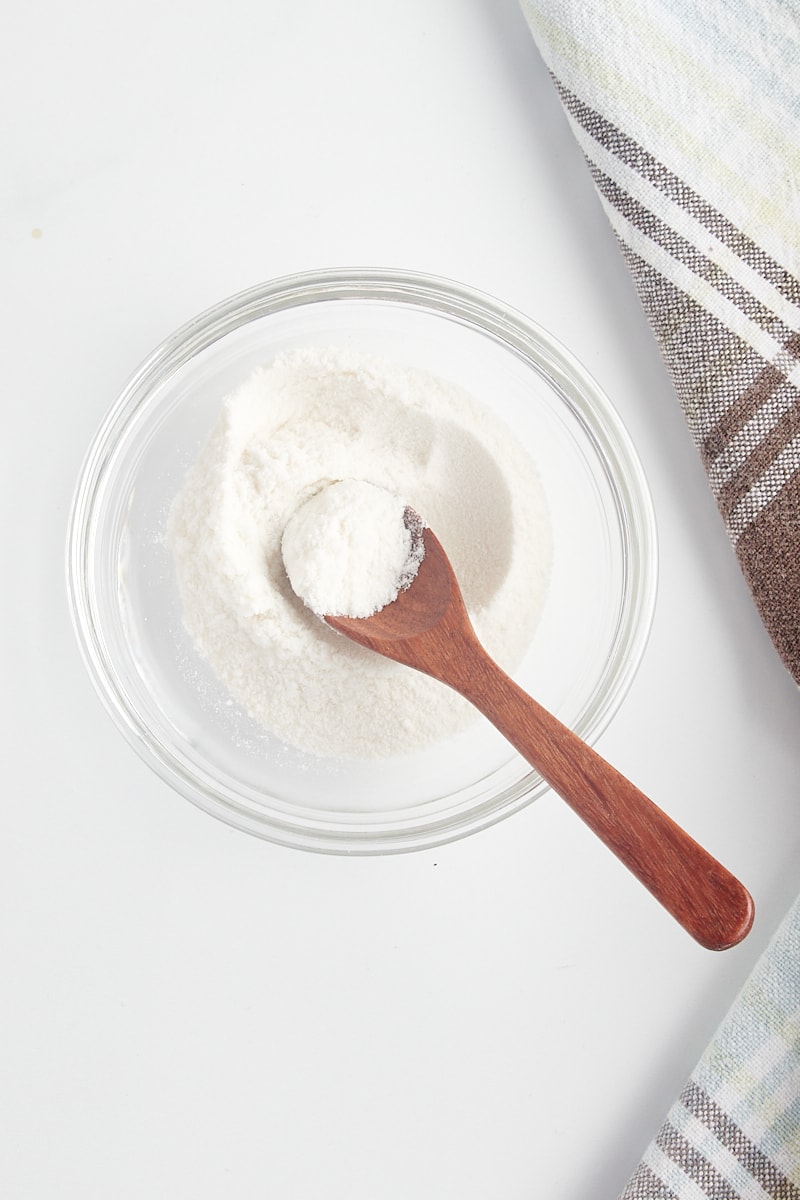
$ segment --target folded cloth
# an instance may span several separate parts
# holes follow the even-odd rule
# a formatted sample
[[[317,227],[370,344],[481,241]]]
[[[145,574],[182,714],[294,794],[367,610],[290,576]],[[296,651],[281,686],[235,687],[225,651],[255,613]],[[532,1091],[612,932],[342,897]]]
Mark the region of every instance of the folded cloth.
[[[521,0],[521,5],[556,86],[626,260],[701,455],[726,528],[766,628],[795,681],[800,680],[800,6],[794,0]]]
[[[646,1152],[620,1200],[692,1200],[710,1196],[722,1200],[800,1200],[800,900],[785,919]]]
[[[766,628],[793,679],[800,684],[800,0],[520,0],[618,240],[674,385],[733,546]],[[644,1156],[620,1200],[800,1200],[800,903],[798,898]]]

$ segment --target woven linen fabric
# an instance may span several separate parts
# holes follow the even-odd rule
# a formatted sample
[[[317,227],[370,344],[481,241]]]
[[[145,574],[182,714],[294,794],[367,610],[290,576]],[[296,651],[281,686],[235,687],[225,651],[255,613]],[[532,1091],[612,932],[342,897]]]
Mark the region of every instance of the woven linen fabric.
[[[800,1200],[800,901],[790,911],[671,1110],[619,1200],[775,1200]]]
[[[799,0],[521,0],[521,5],[560,96],[626,260],[703,461],[726,528],[766,628],[794,680],[800,684],[800,7]]]
[[[800,679],[800,0],[519,0],[563,103],[665,361],[733,546],[765,626],[795,682]],[[620,1200],[800,1200],[800,898],[786,918],[649,1147]]]

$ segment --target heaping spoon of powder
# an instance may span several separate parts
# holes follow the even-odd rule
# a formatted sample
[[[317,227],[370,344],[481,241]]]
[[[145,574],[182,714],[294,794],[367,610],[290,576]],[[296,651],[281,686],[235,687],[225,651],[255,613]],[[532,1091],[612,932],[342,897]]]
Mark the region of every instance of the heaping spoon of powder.
[[[421,521],[396,494],[364,480],[346,479],[327,485],[302,504],[288,521],[281,540],[283,562],[293,590],[315,614],[367,618],[395,600],[398,594],[413,581],[424,554]]]

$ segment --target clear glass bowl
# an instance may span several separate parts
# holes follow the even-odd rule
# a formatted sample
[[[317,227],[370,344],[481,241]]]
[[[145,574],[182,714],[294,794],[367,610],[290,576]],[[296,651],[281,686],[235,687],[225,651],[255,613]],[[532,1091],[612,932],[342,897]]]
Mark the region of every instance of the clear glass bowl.
[[[326,270],[279,279],[225,300],[183,327],[149,355],[113,404],[89,449],[75,493],[68,538],[68,586],[75,631],[88,672],[113,719],[144,760],[168,783],[204,810],[238,828],[291,847],[339,853],[385,853],[428,847],[475,832],[517,811],[542,794],[547,785],[481,717],[463,735],[393,760],[359,761],[314,758],[279,743],[228,700],[183,630],[173,563],[163,537],[169,506],[218,415],[223,397],[280,350],[316,345],[352,347],[432,372],[460,386],[510,424],[536,463],[550,510],[553,542],[552,575],[541,621],[515,679],[586,741],[594,741],[619,707],[642,657],[655,605],[657,558],[654,514],[644,474],[629,437],[608,400],[573,357],[538,326],[491,298],[443,279],[388,270]]]

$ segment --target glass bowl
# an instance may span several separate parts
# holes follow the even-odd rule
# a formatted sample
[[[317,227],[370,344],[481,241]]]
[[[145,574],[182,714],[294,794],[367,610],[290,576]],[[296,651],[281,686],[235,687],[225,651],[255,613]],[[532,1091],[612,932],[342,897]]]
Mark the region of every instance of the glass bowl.
[[[324,270],[278,279],[225,300],[187,324],[149,355],[112,405],[86,456],[71,510],[67,554],[68,587],[74,626],[86,667],[105,705],[127,739],[157,774],[205,811],[242,830],[291,847],[339,853],[387,853],[428,847],[476,832],[524,807],[548,787],[482,717],[453,739],[393,759],[357,760],[313,757],[280,743],[228,699],[183,629],[172,558],[164,537],[169,508],[218,415],[223,397],[283,349],[335,345],[377,354],[450,380],[506,421],[532,456],[549,506],[553,546],[552,578],[530,649],[513,677],[588,743],[596,739],[617,710],[641,660],[652,620],[657,572],[655,520],[646,480],[631,441],[607,398],[577,361],[544,330],[492,298],[450,281],[397,270]]]

